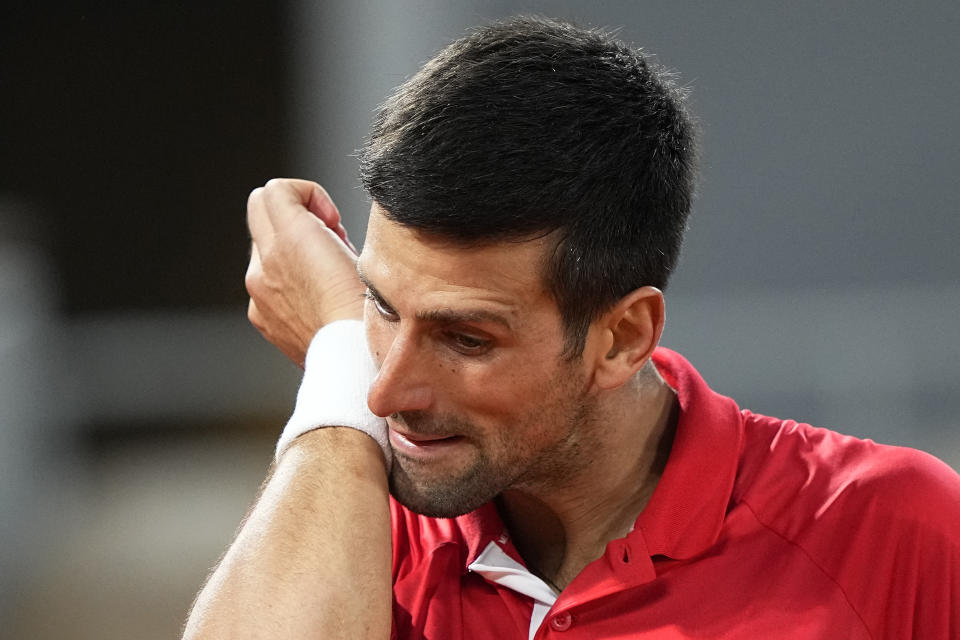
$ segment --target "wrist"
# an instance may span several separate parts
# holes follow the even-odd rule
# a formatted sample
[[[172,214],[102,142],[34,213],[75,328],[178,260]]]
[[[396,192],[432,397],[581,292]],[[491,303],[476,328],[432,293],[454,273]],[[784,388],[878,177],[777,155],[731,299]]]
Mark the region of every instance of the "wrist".
[[[318,306],[324,310],[320,318],[322,327],[341,320],[362,320],[365,288],[354,278],[336,285],[327,285],[322,304]]]
[[[356,476],[366,475],[372,470],[376,472],[379,466],[370,462],[384,460],[384,452],[376,441],[360,430],[347,427],[326,427],[310,430],[295,438],[284,451],[280,459],[284,465],[294,465],[297,474],[320,472],[335,459],[342,471],[347,471]]]
[[[368,351],[362,322],[355,320],[342,320],[324,326],[314,337],[307,350],[304,374],[294,411],[283,431],[276,447],[276,456],[278,460],[295,439],[311,431],[328,427],[344,427],[360,431],[374,440],[381,448],[385,465],[389,468],[392,458],[385,420],[374,415],[367,406],[367,393],[377,373],[375,364]]]

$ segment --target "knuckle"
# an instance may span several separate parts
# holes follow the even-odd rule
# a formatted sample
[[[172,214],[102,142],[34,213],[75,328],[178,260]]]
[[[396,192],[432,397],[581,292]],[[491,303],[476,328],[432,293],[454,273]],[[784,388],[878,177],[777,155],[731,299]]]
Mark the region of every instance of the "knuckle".
[[[257,187],[251,191],[248,197],[247,201],[247,205],[248,209],[254,207],[256,203],[262,199],[264,187]]]
[[[252,299],[248,305],[247,313],[247,317],[251,324],[259,328],[262,323],[262,318],[256,305]]]
[[[252,191],[248,197],[246,212],[246,220],[248,229],[252,230],[255,226],[254,221],[258,216],[262,215],[263,203],[263,195],[262,188],[257,188]]]
[[[245,275],[244,282],[245,287],[249,295],[253,297],[255,293],[259,286],[257,279],[259,277],[250,270],[249,269]]]
[[[260,298],[266,287],[264,280],[264,275],[258,264],[251,263],[248,268],[244,278],[244,284],[247,291],[251,298]]]

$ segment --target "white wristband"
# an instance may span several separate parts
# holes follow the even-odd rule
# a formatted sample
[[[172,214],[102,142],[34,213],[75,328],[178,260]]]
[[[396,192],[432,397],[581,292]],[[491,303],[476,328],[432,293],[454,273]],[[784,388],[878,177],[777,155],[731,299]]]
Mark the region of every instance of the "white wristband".
[[[295,408],[278,441],[275,454],[277,460],[296,437],[314,429],[334,426],[354,428],[371,436],[382,447],[388,470],[392,461],[392,451],[389,444],[386,421],[374,415],[369,409],[367,403],[368,390],[377,374],[376,366],[368,350],[362,322],[358,320],[340,320],[324,326],[313,338],[306,353],[304,374],[298,394]]]

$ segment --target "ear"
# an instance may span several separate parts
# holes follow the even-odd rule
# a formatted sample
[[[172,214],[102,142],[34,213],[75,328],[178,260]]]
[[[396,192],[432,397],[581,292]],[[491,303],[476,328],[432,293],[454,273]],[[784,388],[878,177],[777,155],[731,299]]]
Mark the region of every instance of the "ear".
[[[611,309],[595,321],[591,331],[595,340],[595,349],[591,350],[594,355],[594,382],[601,389],[614,389],[624,384],[646,364],[659,342],[665,322],[665,309],[662,291],[654,287],[648,286],[636,289],[625,296]]]

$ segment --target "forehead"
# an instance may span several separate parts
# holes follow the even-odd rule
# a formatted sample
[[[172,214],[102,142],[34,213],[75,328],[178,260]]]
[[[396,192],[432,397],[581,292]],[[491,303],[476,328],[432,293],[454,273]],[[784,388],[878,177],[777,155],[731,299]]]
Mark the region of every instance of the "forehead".
[[[411,228],[390,220],[374,204],[371,210],[365,244],[359,262],[361,272],[393,305],[397,296],[429,304],[448,305],[458,302],[473,301],[520,309],[551,299],[545,285],[543,274],[544,261],[553,243],[549,237],[515,241],[511,240],[476,246],[463,246],[443,238]]]

